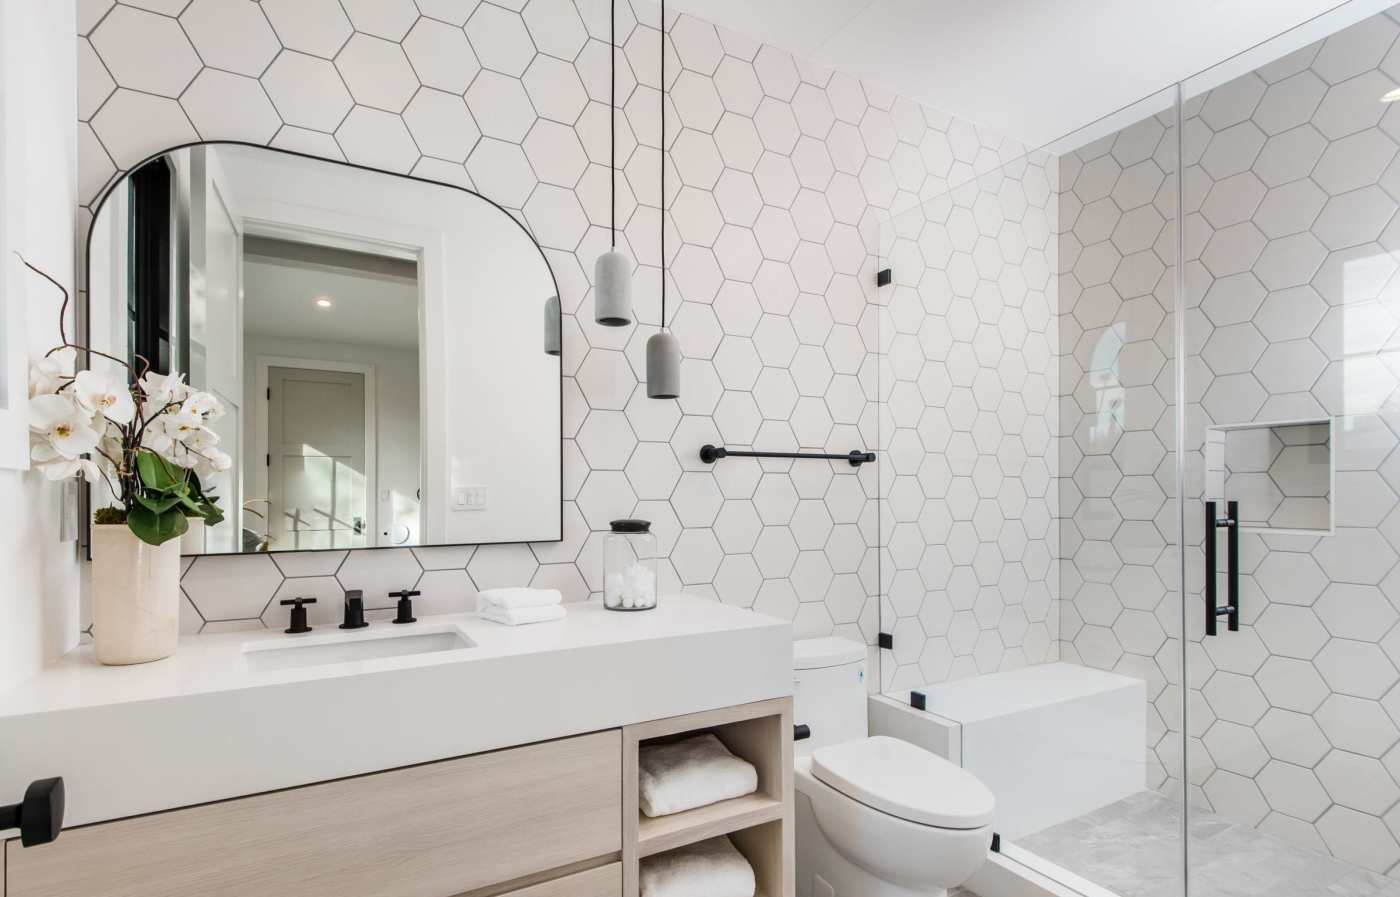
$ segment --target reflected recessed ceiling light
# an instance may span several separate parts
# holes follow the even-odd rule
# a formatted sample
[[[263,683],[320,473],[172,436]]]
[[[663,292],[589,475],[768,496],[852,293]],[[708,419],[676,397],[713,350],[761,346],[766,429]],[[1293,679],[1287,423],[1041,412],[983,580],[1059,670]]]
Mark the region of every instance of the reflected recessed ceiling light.
[[[315,305],[321,308],[328,308],[332,307],[333,303],[331,299],[323,297],[315,299]]]
[[[1380,99],[1381,102],[1386,103],[1390,103],[1400,101],[1400,86],[1384,94]]]

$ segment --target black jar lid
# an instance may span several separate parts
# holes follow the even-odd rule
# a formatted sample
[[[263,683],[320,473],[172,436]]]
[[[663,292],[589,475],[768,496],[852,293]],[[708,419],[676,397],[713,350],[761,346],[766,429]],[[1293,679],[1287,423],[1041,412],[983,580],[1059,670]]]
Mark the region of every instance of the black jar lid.
[[[651,522],[646,520],[634,519],[621,519],[610,521],[611,531],[615,533],[648,533],[650,530]]]

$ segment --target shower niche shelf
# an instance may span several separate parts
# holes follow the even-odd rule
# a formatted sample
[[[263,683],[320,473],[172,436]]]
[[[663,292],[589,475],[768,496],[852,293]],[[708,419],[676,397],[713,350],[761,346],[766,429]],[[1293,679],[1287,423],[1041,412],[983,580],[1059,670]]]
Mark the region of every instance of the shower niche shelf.
[[[1205,445],[1205,501],[1238,502],[1240,530],[1283,534],[1324,535],[1334,532],[1333,497],[1335,473],[1332,418],[1297,420],[1208,426]]]

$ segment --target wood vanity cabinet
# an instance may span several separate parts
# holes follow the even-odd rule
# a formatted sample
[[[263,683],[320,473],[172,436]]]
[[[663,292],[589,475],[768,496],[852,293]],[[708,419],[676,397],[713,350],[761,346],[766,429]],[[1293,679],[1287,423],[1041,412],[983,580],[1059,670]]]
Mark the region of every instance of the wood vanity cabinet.
[[[590,734],[69,829],[51,844],[26,849],[15,839],[4,842],[0,897],[481,897],[638,897],[638,865],[646,856],[727,834],[755,868],[759,897],[793,897],[791,698],[782,698]],[[686,736],[701,731],[714,732],[733,752],[755,764],[760,777],[758,793],[653,821],[639,816],[636,756],[642,743]]]
[[[272,897],[451,897],[458,894],[519,892],[520,897],[616,895],[621,887],[607,889],[609,875],[620,881],[620,872],[580,868],[590,864],[617,867],[621,835],[621,736],[615,730],[67,830],[52,844],[22,850],[17,840],[6,843],[6,897]],[[573,884],[542,884],[549,874],[572,873]]]

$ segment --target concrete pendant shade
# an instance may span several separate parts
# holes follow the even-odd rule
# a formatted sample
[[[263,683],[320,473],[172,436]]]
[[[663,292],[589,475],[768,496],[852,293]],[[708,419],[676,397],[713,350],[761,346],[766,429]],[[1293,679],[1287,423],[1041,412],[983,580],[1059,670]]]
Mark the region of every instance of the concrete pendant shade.
[[[550,296],[544,305],[544,350],[547,355],[556,356],[561,356],[561,304],[558,296]]]
[[[597,258],[595,265],[595,321],[604,326],[626,326],[632,324],[631,262],[628,257],[614,249],[605,252]]]
[[[662,330],[651,336],[646,343],[646,374],[648,397],[652,399],[677,399],[680,391],[680,370],[681,354],[678,340],[668,331]]]

